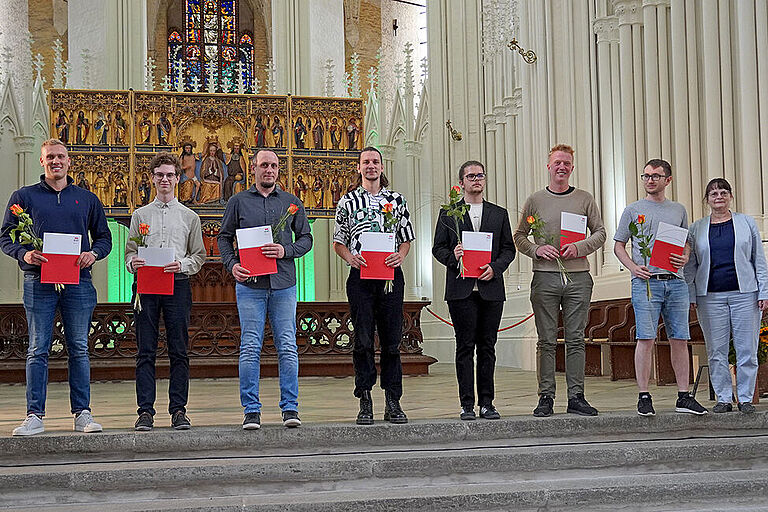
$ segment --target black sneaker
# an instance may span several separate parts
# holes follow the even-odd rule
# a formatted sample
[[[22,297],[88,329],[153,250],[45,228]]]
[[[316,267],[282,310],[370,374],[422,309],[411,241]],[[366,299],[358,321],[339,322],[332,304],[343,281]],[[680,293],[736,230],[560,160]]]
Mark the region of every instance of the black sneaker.
[[[153,424],[154,422],[153,417],[150,413],[146,412],[142,412],[135,423],[134,431],[151,431],[153,428]]]
[[[750,402],[744,402],[738,404],[738,410],[744,414],[750,414],[754,413],[756,409],[755,408]]]
[[[725,413],[732,412],[733,408],[731,403],[717,402],[713,408],[712,411],[714,413]]]
[[[537,417],[548,417],[553,415],[553,407],[554,401],[553,397],[546,395],[541,395],[539,398],[539,402],[537,407],[533,410],[533,415]]]
[[[583,416],[598,416],[598,411],[587,402],[583,394],[580,393],[576,395],[568,400],[567,413],[571,413]]]
[[[646,394],[641,395],[638,401],[637,408],[638,415],[645,416],[655,416],[655,409],[654,411],[651,395],[646,393]]]
[[[186,415],[184,411],[179,410],[173,413],[172,418],[171,425],[173,429],[178,430],[188,430],[192,427],[189,419]]]
[[[460,419],[466,421],[471,421],[476,419],[476,415],[473,406],[462,406],[460,415]]]
[[[245,430],[255,430],[260,428],[260,412],[256,412],[252,413],[246,413],[244,417],[242,428]]]
[[[490,405],[480,407],[480,417],[484,419],[493,420],[497,420],[501,418],[500,414],[492,404],[488,404]]]
[[[685,395],[678,397],[675,410],[680,413],[686,413],[698,415],[704,415],[708,413],[707,409],[700,405],[690,393],[686,393]]]
[[[293,428],[297,427],[301,425],[301,421],[299,417],[298,412],[294,410],[287,410],[282,412],[283,425],[289,428]]]

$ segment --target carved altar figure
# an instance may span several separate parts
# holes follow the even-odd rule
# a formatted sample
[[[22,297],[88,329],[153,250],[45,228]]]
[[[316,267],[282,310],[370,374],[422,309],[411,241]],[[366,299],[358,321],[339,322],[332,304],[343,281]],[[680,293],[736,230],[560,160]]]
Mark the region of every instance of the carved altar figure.
[[[267,128],[264,124],[261,116],[257,116],[254,128],[254,133],[255,137],[256,147],[267,147],[266,136]]]
[[[96,145],[108,145],[108,137],[109,125],[107,121],[104,116],[104,112],[99,111],[97,115],[98,119],[94,125],[96,136]]]
[[[323,204],[323,197],[324,193],[323,188],[323,180],[319,176],[315,176],[315,177],[310,194],[311,194],[311,202],[313,207],[318,208],[322,208]]]
[[[179,201],[186,204],[195,202],[200,185],[198,178],[195,172],[196,164],[197,160],[192,152],[196,142],[186,139],[182,145],[182,151],[179,156],[181,161],[182,173],[179,186]]]
[[[300,199],[302,203],[306,204],[306,193],[309,187],[304,181],[302,175],[297,175],[294,187],[294,194]]]
[[[108,195],[109,183],[102,171],[98,171],[93,183],[93,190],[101,202],[105,206],[111,206]]]
[[[127,206],[127,186],[125,181],[123,178],[122,173],[118,172],[114,172],[112,175],[114,194],[113,206]]]
[[[337,123],[337,118],[333,117],[329,128],[332,148],[338,150],[340,146],[341,140],[341,132],[340,128]]]
[[[343,188],[339,181],[338,176],[334,176],[333,180],[330,186],[330,190],[332,201],[332,206],[336,207],[342,195]]]
[[[207,141],[203,154],[200,169],[201,182],[199,202],[204,204],[217,202],[221,199],[223,190],[224,163],[223,156],[217,140]]]
[[[140,144],[150,144],[151,135],[152,127],[152,122],[149,118],[149,114],[145,112],[142,116],[142,120],[139,122]]]
[[[223,197],[224,201],[228,201],[236,193],[235,188],[238,181],[242,180],[248,169],[248,160],[247,156],[242,149],[242,138],[236,137],[226,145],[231,151],[227,158],[227,177],[224,182],[223,189]]]
[[[171,123],[167,116],[167,112],[163,111],[160,115],[157,125],[158,145],[167,145],[170,143],[168,141],[172,127]]]
[[[314,148],[317,149],[324,149],[324,144],[323,140],[324,132],[324,128],[322,123],[322,119],[318,119],[314,125],[311,129],[312,134],[313,138]],[[308,120],[308,121],[311,127],[311,120]]]
[[[90,186],[88,181],[83,171],[79,171],[77,175],[77,186],[86,190],[90,190]]]
[[[79,111],[76,123],[76,144],[86,144],[87,138],[89,132],[90,126],[90,122],[85,116],[84,111]]]
[[[351,151],[357,149],[357,138],[359,131],[356,123],[355,118],[350,118],[349,122],[346,128],[348,145],[347,149]]]
[[[114,145],[125,145],[126,141],[125,136],[127,128],[127,124],[120,111],[116,111],[115,114],[114,125],[115,129],[114,138],[115,138]]]
[[[138,185],[139,199],[141,206],[149,204],[150,200],[151,192],[151,183],[148,176],[148,173],[142,171],[141,175],[141,179]]]
[[[307,133],[307,130],[304,124],[303,125],[302,117],[298,116],[294,126],[294,138],[297,149],[305,149],[305,137]]]
[[[284,147],[284,129],[278,116],[274,116],[274,122],[272,127],[273,143],[273,147]]]
[[[65,144],[69,144],[69,122],[64,110],[60,110],[58,116],[56,123],[56,129],[58,138]]]

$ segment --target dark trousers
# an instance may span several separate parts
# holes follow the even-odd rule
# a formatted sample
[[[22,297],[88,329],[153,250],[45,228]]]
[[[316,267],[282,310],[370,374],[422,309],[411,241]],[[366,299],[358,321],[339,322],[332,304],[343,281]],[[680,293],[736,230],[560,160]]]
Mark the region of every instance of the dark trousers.
[[[138,414],[145,412],[155,415],[154,403],[156,398],[155,369],[160,317],[162,313],[166,334],[167,350],[170,362],[169,397],[169,414],[180,410],[186,413],[189,385],[189,360],[187,355],[188,331],[192,301],[189,279],[176,279],[174,283],[174,295],[141,294],[142,310],[135,314],[136,335],[138,352],[136,358],[136,390],[138,409]]]
[[[355,372],[355,386],[354,395],[359,398],[363,391],[370,390],[375,385],[377,374],[374,355],[374,330],[379,334],[381,375],[380,386],[398,400],[402,395],[402,367],[400,357],[400,344],[402,337],[404,278],[401,268],[395,268],[393,292],[384,294],[385,280],[360,279],[360,270],[351,268],[346,287],[354,333],[353,363]]]
[[[456,353],[455,360],[460,402],[462,406],[475,407],[474,380],[474,354],[477,350],[477,390],[478,406],[487,406],[492,404],[494,397],[495,346],[503,308],[503,301],[487,301],[481,298],[479,292],[472,292],[468,298],[448,301],[449,312],[454,326],[456,341]]]

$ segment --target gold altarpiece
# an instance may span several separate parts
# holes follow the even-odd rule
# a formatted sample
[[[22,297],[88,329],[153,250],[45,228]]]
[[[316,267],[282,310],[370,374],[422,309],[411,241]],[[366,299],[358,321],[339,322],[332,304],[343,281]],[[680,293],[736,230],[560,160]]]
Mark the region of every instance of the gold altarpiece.
[[[148,165],[153,155],[161,151],[173,152],[181,157],[183,172],[177,192],[178,198],[200,215],[207,235],[215,232],[228,198],[251,185],[250,160],[259,148],[271,148],[279,155],[281,169],[279,186],[301,198],[310,217],[332,217],[338,200],[354,183],[358,156],[364,141],[364,108],[362,99],[312,97],[131,91],[66,90],[50,90],[51,135],[65,141],[72,159],[71,174],[76,184],[92,191],[101,199],[108,216],[125,220],[135,208],[149,203],[154,196]]]

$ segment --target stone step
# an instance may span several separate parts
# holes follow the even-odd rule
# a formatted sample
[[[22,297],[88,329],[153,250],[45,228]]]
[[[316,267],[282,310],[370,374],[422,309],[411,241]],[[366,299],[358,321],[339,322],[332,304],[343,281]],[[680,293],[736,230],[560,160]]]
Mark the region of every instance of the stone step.
[[[179,453],[172,456],[115,459],[65,460],[20,464],[6,464],[0,468],[0,496],[3,502],[17,505],[50,504],[66,500],[70,503],[87,503],[95,497],[101,502],[117,503],[128,497],[152,495],[159,499],[168,499],[191,492],[198,497],[273,495],[278,488],[290,489],[290,494],[317,492],[364,493],[380,487],[406,491],[437,486],[523,483],[540,478],[568,480],[667,474],[672,466],[678,472],[693,474],[697,472],[765,471],[768,467],[764,455],[768,449],[768,436],[741,432],[710,436],[696,436],[686,431],[682,437],[639,439],[601,439],[593,437],[580,441],[533,439],[489,446],[487,441],[476,441],[459,446],[433,445],[379,449],[318,450],[313,452],[264,455],[255,450],[237,455]]]
[[[583,417],[569,414],[557,415],[549,418],[513,417],[495,421],[480,420],[469,422],[454,420],[429,420],[413,421],[405,425],[393,425],[378,420],[373,426],[358,426],[351,423],[321,424],[306,424],[297,429],[287,429],[279,425],[266,425],[257,431],[244,431],[238,426],[195,427],[191,430],[178,432],[168,428],[156,428],[151,432],[109,431],[99,434],[78,434],[70,432],[53,432],[26,438],[14,437],[0,437],[0,462],[21,457],[27,460],[72,454],[97,454],[120,453],[146,454],[251,449],[257,448],[262,451],[345,446],[396,446],[421,445],[425,443],[449,443],[529,438],[579,438],[585,435],[596,436],[620,433],[631,434],[667,433],[684,431],[765,430],[768,426],[768,413],[763,412],[747,415],[737,413],[697,416],[685,414],[663,413],[653,417],[640,417],[632,412],[602,414],[596,417]]]

